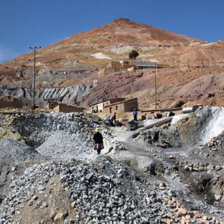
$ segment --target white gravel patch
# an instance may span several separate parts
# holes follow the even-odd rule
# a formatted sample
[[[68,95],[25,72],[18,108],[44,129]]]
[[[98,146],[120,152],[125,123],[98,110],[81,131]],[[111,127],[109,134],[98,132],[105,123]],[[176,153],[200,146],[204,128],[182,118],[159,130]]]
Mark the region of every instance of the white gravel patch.
[[[97,59],[112,59],[112,58],[100,52],[100,53],[91,54],[91,56]]]
[[[10,163],[15,164],[17,164],[23,161],[36,160],[43,160],[46,158],[41,155],[40,155],[34,150],[30,147],[26,145],[26,144],[19,141],[5,138],[1,139],[0,140],[0,162]]]
[[[177,115],[172,118],[171,125],[175,125],[177,122],[186,117],[190,115],[188,114],[180,114],[178,115]]]
[[[43,144],[36,149],[39,153],[45,156],[47,156],[55,160],[66,160],[77,159],[84,160],[89,159],[94,156],[95,153],[93,149],[86,141],[82,140],[82,138],[80,134],[70,134],[62,131],[58,131],[50,136]]]
[[[121,47],[112,47],[110,48],[111,52],[118,54],[123,54],[129,52],[134,49],[132,46],[123,46]]]

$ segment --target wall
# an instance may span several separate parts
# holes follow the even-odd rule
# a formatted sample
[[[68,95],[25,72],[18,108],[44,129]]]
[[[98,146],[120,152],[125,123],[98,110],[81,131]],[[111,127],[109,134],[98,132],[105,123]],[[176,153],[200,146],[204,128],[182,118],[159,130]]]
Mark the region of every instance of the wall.
[[[23,106],[23,102],[20,100],[9,97],[10,98],[6,97],[2,97],[0,100],[0,108],[22,108]]]
[[[84,110],[85,109],[81,107],[71,106],[63,104],[61,104],[57,105],[55,108],[54,106],[54,111],[57,112],[62,112],[66,113],[75,112],[83,112]]]
[[[117,98],[113,99],[110,99],[110,104],[117,103],[115,102],[120,102],[125,100],[125,98]]]
[[[88,112],[91,113],[92,113],[92,110],[95,110],[96,113],[98,110],[98,104],[93,105],[88,107]]]
[[[104,107],[104,103],[99,103],[98,106],[98,111],[101,112],[102,112]]]
[[[105,106],[108,106],[117,102],[120,102],[125,100],[125,98],[114,98],[116,99],[111,99],[98,104],[94,104],[94,105],[88,107],[88,112],[91,113],[92,111],[93,108],[94,110],[100,112],[104,112],[105,114],[104,110]]]
[[[110,107],[106,107],[105,109],[104,107],[103,113],[110,114]]]
[[[110,66],[113,68],[122,68],[122,64],[118,61],[111,61]]]
[[[104,108],[104,113],[113,114],[114,112],[118,113],[131,112],[135,109],[134,108],[138,109],[138,102],[137,98],[133,98],[135,99],[132,99],[121,102],[114,103],[113,105],[108,106]]]
[[[50,109],[52,109],[58,105],[58,103],[56,102],[48,102],[47,108]]]
[[[114,113],[115,112],[119,114],[119,113],[123,113],[124,111],[124,103],[119,103],[112,105],[105,108],[104,107],[104,111],[102,112],[113,115]]]
[[[124,112],[130,112],[134,110],[134,109],[138,109],[138,102],[137,98],[135,98],[130,100],[129,100],[125,102],[124,107],[125,105],[124,110]]]

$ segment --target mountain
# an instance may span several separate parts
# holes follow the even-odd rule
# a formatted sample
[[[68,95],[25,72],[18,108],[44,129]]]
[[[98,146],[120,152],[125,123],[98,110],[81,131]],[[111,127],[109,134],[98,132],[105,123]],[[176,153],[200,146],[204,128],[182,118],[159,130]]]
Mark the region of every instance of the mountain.
[[[38,50],[36,60],[37,72],[37,87],[66,87],[85,84],[90,85],[97,80],[97,87],[92,89],[90,93],[81,104],[86,105],[90,103],[100,101],[106,98],[123,96],[130,97],[138,97],[140,104],[143,108],[149,108],[153,107],[154,84],[154,74],[153,70],[149,69],[133,72],[123,71],[116,71],[108,68],[108,64],[113,60],[115,61],[128,59],[129,52],[134,49],[138,51],[139,55],[138,60],[155,62],[166,65],[166,68],[159,69],[157,75],[158,94],[160,107],[176,106],[191,103],[209,104],[223,106],[223,99],[224,43],[222,40],[212,43],[204,41],[168,31],[151,26],[142,24],[121,18],[101,27],[93,29],[88,32],[75,34],[59,42]],[[8,87],[30,87],[32,83],[33,54],[29,53],[16,58],[4,63],[0,64],[0,77],[1,85],[7,84]]]

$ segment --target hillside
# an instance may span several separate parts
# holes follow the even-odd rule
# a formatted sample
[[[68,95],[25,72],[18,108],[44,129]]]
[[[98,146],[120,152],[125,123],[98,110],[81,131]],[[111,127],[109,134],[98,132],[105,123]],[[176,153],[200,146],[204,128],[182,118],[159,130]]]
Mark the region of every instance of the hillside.
[[[153,71],[149,69],[135,72],[114,72],[113,70],[105,69],[112,60],[123,60],[128,59],[128,54],[132,49],[136,49],[139,53],[138,60],[155,62],[168,65],[167,68],[159,69],[157,76],[159,104],[159,107],[169,106],[172,104],[179,104],[196,103],[223,106],[223,95],[224,49],[224,41],[219,41],[212,43],[174,33],[151,26],[133,22],[127,19],[117,19],[111,23],[98,28],[93,29],[85,33],[79,33],[69,37],[59,42],[41,49],[37,53],[37,64],[38,75],[36,84],[37,88],[42,87],[66,87],[78,85],[88,85],[92,84],[94,80],[98,80],[98,87],[93,89],[89,95],[82,103],[83,105],[107,98],[112,97],[123,97],[138,96],[141,108],[147,108],[154,107],[153,97],[154,93],[153,85],[154,75]],[[32,82],[32,77],[33,55],[29,53],[16,58],[7,62],[0,64],[0,78],[1,86],[6,85],[9,87],[30,87]]]

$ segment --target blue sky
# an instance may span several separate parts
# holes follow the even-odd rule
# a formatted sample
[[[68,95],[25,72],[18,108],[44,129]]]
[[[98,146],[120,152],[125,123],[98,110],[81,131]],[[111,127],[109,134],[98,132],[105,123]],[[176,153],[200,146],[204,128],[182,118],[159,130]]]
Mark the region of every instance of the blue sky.
[[[211,42],[219,40],[224,40],[224,15],[223,11],[224,7],[224,0],[131,0],[0,0],[0,63],[30,51],[29,46],[47,46],[79,32],[85,32],[96,27],[102,26],[113,21],[114,19],[123,18],[128,18],[134,21],[150,25],[177,33],[197,38]]]

